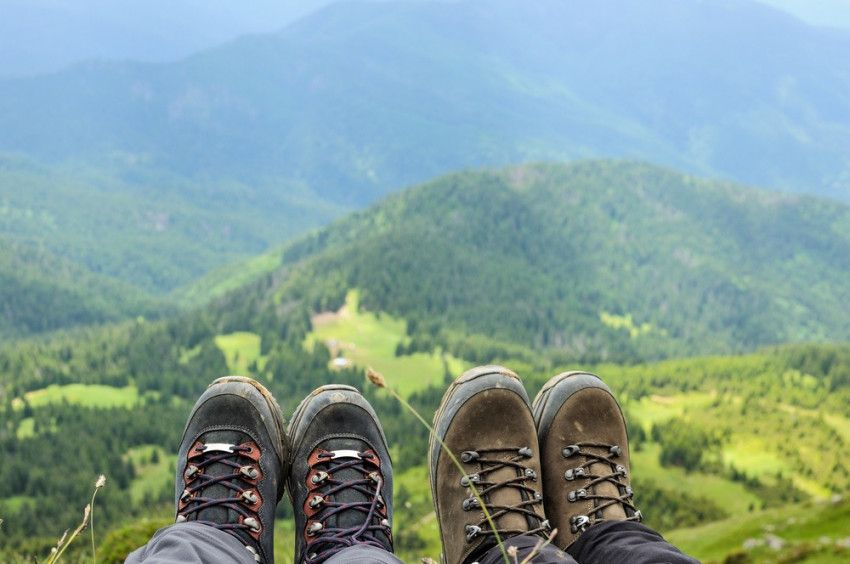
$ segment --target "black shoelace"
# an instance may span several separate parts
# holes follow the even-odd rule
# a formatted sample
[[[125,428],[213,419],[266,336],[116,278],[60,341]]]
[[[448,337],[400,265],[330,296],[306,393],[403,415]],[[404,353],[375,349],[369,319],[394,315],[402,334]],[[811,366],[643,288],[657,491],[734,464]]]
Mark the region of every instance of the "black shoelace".
[[[199,519],[195,521],[229,532],[242,531],[257,541],[262,528],[258,513],[263,501],[256,486],[262,477],[259,467],[259,452],[253,443],[246,443],[239,445],[216,443],[205,444],[198,442],[189,451],[187,464],[184,474],[185,489],[180,499],[177,522],[187,521],[191,517],[198,517],[201,511],[220,507],[225,510],[231,510],[240,516],[236,522],[219,522]],[[230,496],[209,497],[204,495],[206,489],[216,485],[222,486],[231,492]],[[230,468],[233,472],[212,476],[205,472],[214,465],[223,465]]]
[[[515,448],[506,447],[464,451],[461,455],[461,462],[468,465],[476,465],[480,469],[461,478],[461,485],[467,487],[474,486],[483,502],[494,524],[502,517],[512,513],[520,514],[532,523],[536,522],[537,526],[530,529],[514,529],[500,528],[492,529],[486,518],[476,524],[467,524],[465,528],[467,541],[470,542],[477,537],[488,535],[504,538],[520,534],[545,536],[550,529],[549,523],[540,516],[533,508],[542,503],[542,496],[537,489],[530,486],[525,482],[537,480],[537,472],[520,462],[532,458],[532,450],[527,447]],[[503,488],[518,490],[521,501],[512,505],[496,505],[489,501],[494,493]],[[499,481],[489,481],[487,477],[504,468],[512,468],[515,472],[515,477]],[[463,510],[468,511],[479,509],[480,504],[477,498],[472,496],[463,500]],[[497,456],[487,457],[501,453],[516,453],[514,457]]]
[[[311,563],[322,562],[345,548],[359,544],[372,546],[386,550],[388,540],[391,544],[391,527],[386,515],[386,507],[380,492],[384,483],[377,455],[371,451],[341,451],[319,451],[308,478],[308,496],[304,506],[309,518],[306,524],[306,534],[309,539],[305,548],[305,560]],[[336,516],[338,521],[342,513],[352,511],[362,513],[363,518],[359,524],[349,527],[327,527],[328,520]],[[353,502],[338,502],[333,499],[346,490],[353,490],[363,496],[363,501]],[[351,479],[335,479],[344,470],[354,470],[359,477]]]

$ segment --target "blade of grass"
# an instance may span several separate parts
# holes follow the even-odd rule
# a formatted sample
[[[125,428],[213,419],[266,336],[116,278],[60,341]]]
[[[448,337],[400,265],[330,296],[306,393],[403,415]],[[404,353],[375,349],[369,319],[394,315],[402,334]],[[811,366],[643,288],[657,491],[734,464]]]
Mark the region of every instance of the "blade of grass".
[[[469,478],[461,463],[452,451],[438,435],[435,430],[418,412],[415,408],[411,405],[393,389],[387,386],[385,378],[379,373],[372,368],[368,368],[366,372],[366,376],[371,383],[380,388],[384,389],[393,397],[400,402],[403,407],[413,414],[416,419],[429,431],[431,437],[438,441],[449,457],[452,462],[465,478]],[[478,502],[493,533],[503,558],[505,564],[510,564],[510,559],[491,515],[477,489],[473,484],[471,480],[467,480],[469,484],[470,491]]]

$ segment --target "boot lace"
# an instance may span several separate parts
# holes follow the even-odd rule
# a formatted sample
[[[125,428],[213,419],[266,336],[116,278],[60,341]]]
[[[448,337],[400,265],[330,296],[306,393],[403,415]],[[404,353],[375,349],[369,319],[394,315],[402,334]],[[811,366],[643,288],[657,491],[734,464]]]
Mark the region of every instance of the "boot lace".
[[[464,475],[461,479],[461,485],[465,487],[475,487],[494,524],[502,517],[512,513],[520,514],[532,522],[536,522],[537,526],[530,529],[517,529],[497,528],[493,530],[485,517],[478,523],[465,525],[466,539],[468,543],[480,536],[497,536],[504,538],[520,534],[546,536],[550,528],[549,522],[534,510],[535,506],[542,505],[542,496],[539,491],[526,483],[537,481],[538,477],[535,470],[523,464],[522,461],[532,458],[533,454],[529,447],[506,447],[471,450],[462,452],[460,459],[463,464],[477,466],[477,471]],[[512,505],[497,505],[489,501],[494,493],[503,488],[513,489],[519,492],[521,501]],[[488,477],[503,468],[512,468],[515,472],[515,477],[497,481],[488,480]],[[480,501],[470,492],[470,496],[463,501],[464,512],[480,509]]]
[[[624,465],[620,464],[615,460],[621,456],[622,450],[618,445],[593,442],[580,442],[563,448],[562,453],[566,459],[584,457],[584,462],[577,467],[566,470],[564,477],[568,481],[587,480],[583,487],[568,492],[568,501],[572,503],[587,500],[594,500],[594,510],[586,515],[579,514],[571,518],[571,532],[575,534],[583,531],[593,523],[604,521],[602,510],[620,503],[625,510],[628,521],[642,521],[642,515],[632,502],[633,490],[624,480],[628,477],[628,472]],[[621,495],[614,496],[596,493],[595,486],[606,482],[613,484]],[[589,469],[600,462],[612,470],[608,473],[594,474]],[[590,449],[597,449],[608,453],[602,454]]]
[[[391,526],[387,516],[387,508],[381,493],[384,482],[380,467],[380,459],[374,451],[339,450],[331,451],[317,449],[311,456],[309,462],[310,471],[307,477],[308,496],[303,506],[307,519],[304,535],[306,542],[305,551],[307,563],[322,562],[345,548],[359,544],[372,546],[386,550],[388,541],[392,546]],[[351,527],[331,527],[327,525],[329,519],[349,511],[362,513],[362,522]],[[352,490],[364,496],[363,501],[347,502],[335,501],[335,497],[347,490]],[[354,470],[359,477],[348,479],[335,478],[344,470]],[[383,535],[386,540],[382,540],[378,535]]]
[[[187,464],[183,475],[185,487],[178,504],[177,522],[184,522],[195,516],[197,521],[231,533],[242,531],[258,542],[262,529],[262,525],[258,514],[263,501],[257,487],[263,475],[259,467],[260,451],[256,444],[249,442],[238,445],[222,443],[203,443],[199,441],[194,444],[188,453]],[[197,519],[201,511],[219,507],[236,512],[239,517],[235,523],[223,523]],[[208,488],[219,484],[231,492],[230,496],[209,497],[203,494]],[[223,465],[233,471],[219,475],[207,475],[212,465]]]

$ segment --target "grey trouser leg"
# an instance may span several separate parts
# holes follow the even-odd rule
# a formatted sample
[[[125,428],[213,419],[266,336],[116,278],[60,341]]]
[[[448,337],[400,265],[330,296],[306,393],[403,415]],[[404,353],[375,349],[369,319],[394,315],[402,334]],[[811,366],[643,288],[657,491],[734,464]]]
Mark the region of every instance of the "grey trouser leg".
[[[135,564],[139,563],[154,564],[205,564],[209,563],[224,564],[255,564],[254,555],[245,548],[244,544],[230,534],[208,525],[190,522],[184,522],[171,525],[158,530],[148,543],[130,554],[125,563]]]
[[[365,564],[403,564],[401,560],[391,553],[375,547],[366,545],[356,545],[344,549],[326,560],[326,564],[342,564],[346,563]]]

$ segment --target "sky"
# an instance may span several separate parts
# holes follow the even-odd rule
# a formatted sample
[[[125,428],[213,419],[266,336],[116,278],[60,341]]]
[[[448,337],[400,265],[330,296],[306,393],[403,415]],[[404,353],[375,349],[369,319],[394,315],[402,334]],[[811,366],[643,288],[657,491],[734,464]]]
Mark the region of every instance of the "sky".
[[[850,29],[850,0],[760,0],[761,2],[786,11],[813,25],[829,26]]]

